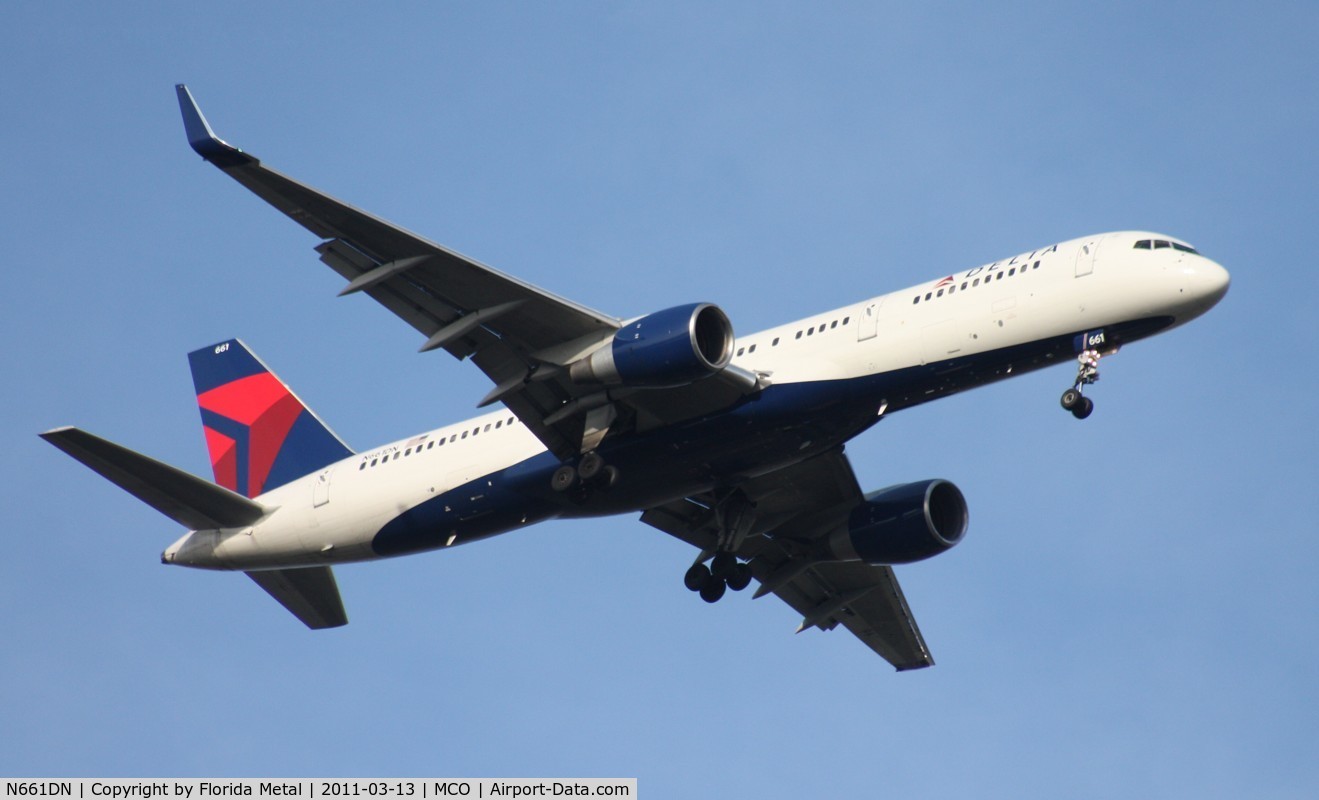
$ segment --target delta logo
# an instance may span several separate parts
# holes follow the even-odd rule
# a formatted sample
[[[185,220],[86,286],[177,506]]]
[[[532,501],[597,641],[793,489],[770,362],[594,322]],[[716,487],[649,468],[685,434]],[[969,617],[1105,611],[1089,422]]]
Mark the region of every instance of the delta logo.
[[[198,400],[202,410],[207,445],[218,485],[253,498],[262,492],[286,438],[303,409],[302,405],[275,376],[267,371],[231,382],[199,395]]]

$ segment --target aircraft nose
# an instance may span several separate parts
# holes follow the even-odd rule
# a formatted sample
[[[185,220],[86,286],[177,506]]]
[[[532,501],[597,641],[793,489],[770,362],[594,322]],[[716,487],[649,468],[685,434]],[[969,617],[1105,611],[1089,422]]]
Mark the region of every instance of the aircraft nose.
[[[1230,285],[1230,276],[1227,270],[1217,263],[1207,259],[1202,259],[1202,263],[1198,264],[1192,269],[1191,278],[1192,290],[1203,305],[1203,309],[1207,310],[1220,301],[1226,294]]]
[[[1169,288],[1176,288],[1176,299],[1173,304],[1173,312],[1178,325],[1205,314],[1225,296],[1230,283],[1229,273],[1222,266],[1211,260],[1198,255],[1181,257],[1170,275],[1176,280]]]

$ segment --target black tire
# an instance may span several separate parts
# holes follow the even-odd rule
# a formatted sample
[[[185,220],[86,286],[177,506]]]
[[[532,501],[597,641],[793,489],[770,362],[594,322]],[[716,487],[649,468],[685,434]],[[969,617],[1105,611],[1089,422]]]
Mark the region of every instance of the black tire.
[[[1072,388],[1063,392],[1060,399],[1061,406],[1068,411],[1073,411],[1085,398],[1079,390]]]
[[[684,576],[684,584],[688,590],[695,592],[700,592],[711,579],[711,574],[707,566],[702,563],[697,563],[688,569]]]
[[[591,481],[598,476],[605,465],[603,458],[597,453],[593,451],[584,455],[581,459],[577,468],[577,475],[584,481]]]
[[[1076,419],[1081,420],[1088,418],[1094,410],[1094,404],[1091,399],[1082,397],[1081,402],[1070,411]]]
[[[551,480],[551,486],[554,491],[559,492],[563,492],[573,487],[577,481],[577,471],[570,465],[565,464],[556,469],[553,474]]]
[[[725,593],[727,585],[723,579],[713,575],[699,591],[700,596],[706,603],[713,603],[718,601]]]
[[[606,488],[611,487],[616,484],[619,476],[619,470],[614,465],[605,465],[596,480],[596,484],[601,487]]]
[[[730,575],[737,565],[737,559],[732,553],[724,552],[719,552],[714,557],[711,563],[711,573],[716,576],[722,578],[726,578]]]
[[[738,563],[726,579],[727,587],[734,591],[741,591],[748,586],[752,578],[752,572],[748,563]]]

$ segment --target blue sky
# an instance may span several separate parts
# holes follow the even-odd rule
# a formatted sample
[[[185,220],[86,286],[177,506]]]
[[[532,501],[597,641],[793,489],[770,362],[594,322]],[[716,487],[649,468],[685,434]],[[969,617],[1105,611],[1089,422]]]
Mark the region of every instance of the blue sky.
[[[1305,3],[909,4],[387,4],[24,3],[9,8],[0,38],[4,324],[5,557],[0,562],[0,775],[637,776],[644,796],[1312,797],[1319,781],[1315,760],[1319,607],[1313,313],[1319,11]],[[1071,370],[1062,366],[895,415],[848,447],[863,487],[941,475],[959,483],[972,506],[969,538],[949,554],[898,572],[939,666],[899,675],[844,632],[791,634],[799,619],[778,600],[735,595],[708,607],[680,586],[690,550],[632,518],[551,523],[453,551],[339,569],[351,626],[311,634],[243,577],[161,567],[157,553],[180,533],[171,523],[36,438],[46,428],[73,423],[201,475],[209,474],[184,353],[240,335],[355,448],[467,417],[488,387],[482,374],[439,353],[417,355],[418,335],[363,296],[335,299],[341,280],[315,260],[314,238],[193,155],[184,140],[172,86],[187,81],[219,134],[280,170],[531,282],[622,317],[701,299],[719,303],[746,333],[1076,235],[1143,227],[1185,238],[1233,272],[1231,293],[1206,318],[1105,360],[1093,417],[1081,425],[1056,407]]]

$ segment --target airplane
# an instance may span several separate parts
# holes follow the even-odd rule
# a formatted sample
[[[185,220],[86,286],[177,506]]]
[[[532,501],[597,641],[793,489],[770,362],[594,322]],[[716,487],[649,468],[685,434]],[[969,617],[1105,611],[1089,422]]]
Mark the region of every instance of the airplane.
[[[596,311],[493,269],[295,181],[215,136],[185,84],[176,89],[188,142],[196,153],[317,236],[320,259],[347,281],[340,295],[366,294],[424,336],[420,351],[442,350],[475,364],[494,384],[477,405],[498,410],[361,452],[353,451],[239,340],[231,339],[188,354],[215,482],[200,478],[74,427],[61,427],[39,435],[189,530],[161,555],[163,564],[243,572],[311,629],[348,623],[332,566],[455,547],[547,520],[639,513],[640,520],[698,549],[683,584],[708,603],[758,582],[755,598],[775,594],[802,616],[798,631],[843,626],[899,671],[934,664],[892,567],[936,556],[962,541],[970,518],[964,494],[948,479],[925,479],[864,493],[843,450],[846,443],[897,411],[1056,364],[1074,363],[1076,376],[1059,401],[1078,420],[1091,415],[1100,358],[1201,316],[1225,296],[1230,274],[1180,238],[1142,231],[1105,232],[1039,248],[743,336],[735,336],[729,317],[713,302],[692,302],[625,320]]]

